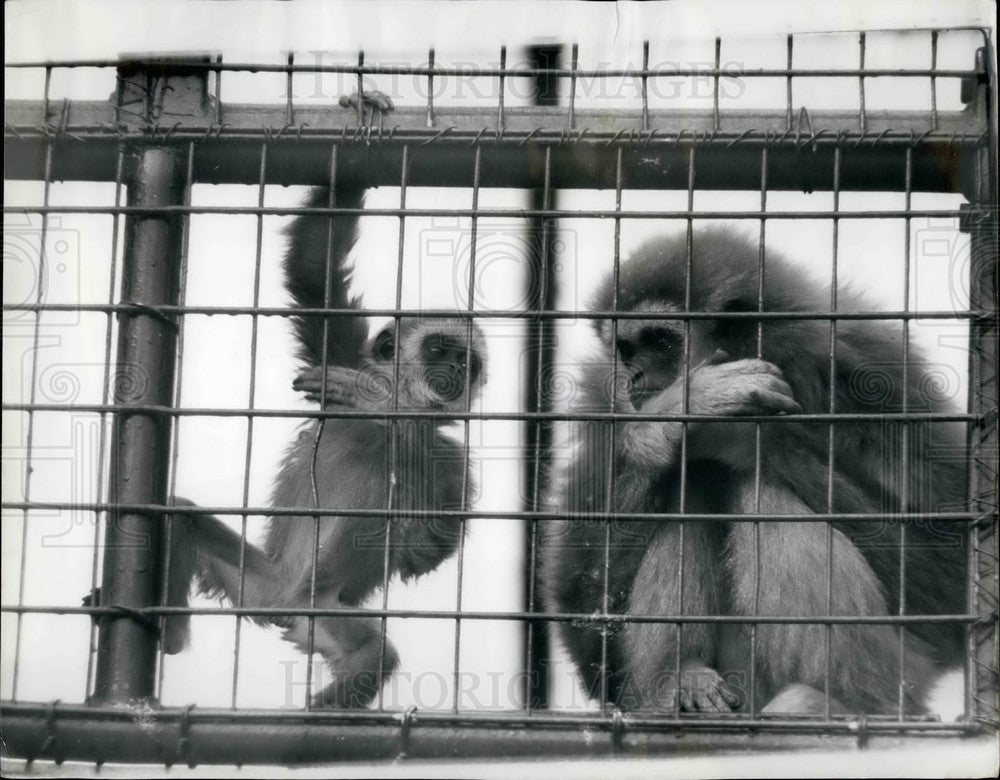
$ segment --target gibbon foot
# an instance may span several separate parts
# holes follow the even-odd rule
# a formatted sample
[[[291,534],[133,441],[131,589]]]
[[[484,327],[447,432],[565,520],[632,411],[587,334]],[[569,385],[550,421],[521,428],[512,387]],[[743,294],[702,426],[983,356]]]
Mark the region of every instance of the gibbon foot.
[[[678,708],[685,712],[731,712],[740,708],[742,699],[738,692],[718,674],[716,670],[701,664],[691,663],[682,667],[679,686],[675,684],[675,679],[672,673],[661,677],[651,701],[645,701],[641,709],[661,711],[669,711]]]
[[[349,96],[345,95],[339,98],[339,105],[346,108],[353,108],[359,111],[362,126],[370,133],[373,128],[374,121],[377,114],[378,122],[378,132],[382,133],[384,117],[394,109],[394,103],[387,94],[374,90],[360,93],[356,91]]]

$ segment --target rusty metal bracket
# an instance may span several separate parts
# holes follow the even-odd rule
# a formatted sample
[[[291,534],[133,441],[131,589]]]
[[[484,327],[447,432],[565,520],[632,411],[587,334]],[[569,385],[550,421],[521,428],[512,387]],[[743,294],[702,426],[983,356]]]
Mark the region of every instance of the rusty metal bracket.
[[[988,84],[988,74],[986,64],[987,53],[985,47],[980,47],[975,54],[975,68],[976,72],[975,76],[966,76],[961,79],[960,98],[963,103],[968,104],[977,99],[979,88]]]
[[[161,126],[211,126],[215,115],[216,99],[209,89],[209,76],[214,72],[191,62],[202,62],[207,65],[215,61],[217,55],[209,53],[172,56],[167,58],[134,54],[122,55],[122,60],[117,69],[117,89],[110,97],[115,109],[117,123],[134,130],[148,130]]]

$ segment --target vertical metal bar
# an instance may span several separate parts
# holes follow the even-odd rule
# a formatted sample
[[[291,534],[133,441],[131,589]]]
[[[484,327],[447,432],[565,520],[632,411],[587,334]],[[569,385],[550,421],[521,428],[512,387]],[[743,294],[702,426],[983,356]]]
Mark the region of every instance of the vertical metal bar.
[[[406,201],[408,180],[409,146],[404,144],[402,152],[399,210],[399,225],[395,296],[394,301],[394,344],[400,344],[400,335],[402,300],[405,236]],[[389,421],[389,457],[387,510],[395,509],[398,481],[399,418],[393,416]],[[392,528],[395,517],[391,513],[386,517],[381,606],[384,611],[388,608],[388,588],[390,572],[390,558],[392,543]],[[378,680],[384,677],[387,619],[384,613],[380,619]],[[392,411],[399,412],[399,384],[400,350],[395,348],[393,356],[393,392]],[[378,710],[384,709],[384,686],[380,686],[378,693]]]
[[[155,309],[160,304],[174,304],[178,301],[183,224],[184,217],[174,214],[147,213],[128,216],[126,223],[122,302],[136,304],[136,309],[122,314],[117,349],[117,367],[131,382],[134,393],[122,400],[114,422],[110,486],[112,502],[131,504],[164,503],[166,495],[171,418],[147,411],[129,411],[135,405],[170,406],[174,387],[176,323]],[[135,608],[155,604],[159,592],[161,519],[156,513],[112,511],[106,532],[101,604]],[[155,683],[156,637],[153,627],[126,612],[101,619],[95,697],[102,701],[125,702],[152,695]],[[172,146],[150,146],[137,151],[130,163],[127,204],[136,208],[184,204],[185,158],[182,149]]]
[[[433,102],[434,96],[434,77],[433,70],[435,66],[435,51],[433,47],[429,51],[428,63],[430,71],[428,74],[428,88],[427,107],[426,126],[430,128],[434,127],[434,106]]]
[[[547,702],[547,632],[545,626],[529,621],[526,625],[526,707],[529,711],[536,705],[544,707]],[[534,350],[534,368],[531,387],[534,404],[528,408],[541,412],[550,410],[545,385],[553,359],[554,337],[551,320],[539,319],[534,323],[537,345]],[[542,502],[542,464],[549,452],[552,431],[547,424],[536,422],[528,427],[529,439],[532,449],[528,464],[530,483],[530,507],[533,512],[540,511]],[[539,310],[550,310],[555,307],[549,284],[552,279],[552,237],[548,219],[542,217],[538,266],[533,268],[538,277],[536,299],[529,304]],[[538,521],[533,516],[528,523],[526,610],[532,613],[535,609],[535,599],[538,588]],[[551,187],[551,147],[546,147],[541,209],[550,209]]]
[[[605,708],[608,703],[609,690],[608,637],[609,627],[608,618],[610,603],[610,576],[611,516],[614,509],[615,461],[617,422],[606,423],[609,430],[607,461],[608,469],[605,488],[604,553],[604,563],[602,573],[602,601],[601,614],[604,619],[601,626],[600,707]],[[612,279],[612,311],[617,313],[618,309],[620,274],[620,218],[623,179],[622,160],[622,149],[619,145],[616,151],[615,220]],[[619,366],[617,345],[618,319],[613,316],[611,323],[610,355],[612,363],[612,375],[610,412],[616,411],[617,397],[620,391],[618,379]]]
[[[693,266],[693,224],[695,169],[695,152],[696,146],[693,142],[689,148],[688,159],[686,242],[684,310],[690,313]],[[686,511],[687,492],[686,487],[688,460],[688,436],[689,424],[685,419],[681,427],[678,512],[682,514]],[[686,523],[682,520],[678,525],[678,592],[677,615],[684,615],[685,559]],[[690,413],[690,396],[691,320],[687,318],[683,321],[684,331],[684,382],[682,402],[683,414]],[[683,623],[676,623],[677,639],[674,671],[677,690],[681,686]],[[674,717],[680,717],[680,697],[676,696],[674,704]]]
[[[713,132],[717,132],[720,128],[720,118],[719,101],[721,57],[721,37],[715,37],[714,54],[714,63],[713,90]]]
[[[830,302],[831,312],[837,312],[839,287],[839,220],[841,149],[839,144],[834,151],[833,186],[833,212],[832,257]],[[829,349],[829,387],[828,410],[831,415],[836,413],[836,389],[837,331],[838,322],[835,318],[830,320]],[[831,716],[832,637],[833,625],[828,623],[825,627],[824,711],[826,719]],[[831,421],[828,430],[828,453],[827,513],[832,514],[834,509],[835,437],[836,425]],[[826,523],[826,563],[827,615],[833,614],[833,523]]]
[[[215,93],[214,97],[215,103],[215,124],[220,127],[223,123],[223,110],[221,82],[223,70],[217,67],[214,71],[216,77],[215,84]],[[221,65],[223,58],[221,53],[216,56],[216,63]]]
[[[499,95],[498,100],[498,129],[501,133],[504,129],[505,117],[505,91],[506,69],[506,59],[507,55],[506,46],[501,46],[500,55]]]
[[[766,235],[766,217],[761,216],[759,232],[757,309],[759,313],[764,311]],[[759,515],[762,487],[762,429],[760,423],[755,423],[754,513]],[[752,613],[754,617],[759,616],[761,551],[760,538],[760,521],[756,519],[753,524],[754,558],[754,587]],[[750,627],[750,675],[749,716],[754,719],[756,713],[756,670],[758,623],[753,623]],[[767,200],[768,149],[766,144],[761,151],[760,194],[760,211],[766,212]],[[756,352],[758,359],[763,359],[763,320],[758,320],[756,325],[757,337]]]
[[[865,76],[859,75],[859,122],[860,128],[863,134],[867,129],[866,99],[865,90]],[[862,31],[859,35],[859,51],[860,69],[864,71],[866,56],[866,34]]]
[[[331,305],[331,283],[333,268],[334,214],[328,216],[324,263],[324,292],[323,309],[329,309]],[[309,609],[316,607],[318,556],[319,558],[321,515],[312,515],[313,533],[311,552],[309,598]],[[310,464],[310,487],[312,503],[315,508],[320,509],[319,489],[316,469],[319,448],[327,418],[321,418],[317,421],[313,440]],[[307,618],[307,655],[309,659],[306,669],[306,683],[307,709],[312,706],[313,659],[315,642],[315,617],[311,615]],[[329,337],[329,318],[324,316],[321,349],[322,367],[320,401],[321,409],[327,409],[327,379],[326,374]],[[328,207],[333,208],[337,206],[338,146],[332,145],[328,174]]]
[[[474,159],[469,280],[467,290],[467,310],[470,315],[466,321],[466,358],[464,411],[469,412],[471,408],[472,394],[471,390],[472,376],[473,321],[471,314],[474,310],[478,229],[478,214],[481,172],[481,147],[477,145]],[[470,420],[466,418],[463,422],[462,461],[462,472],[460,494],[460,505],[464,510],[468,510],[469,478]],[[464,585],[464,560],[467,520],[462,516],[459,526],[459,541],[457,555],[456,594],[456,612],[462,612]],[[458,712],[461,687],[460,670],[461,618],[456,618],[455,625],[453,712]]]
[[[998,543],[998,433],[997,426],[998,390],[998,367],[1000,363],[1000,323],[998,319],[998,227],[996,206],[998,202],[997,161],[997,87],[993,45],[988,35],[983,33],[983,47],[977,52],[976,67],[987,76],[979,83],[974,97],[978,112],[986,116],[989,130],[986,142],[977,149],[967,194],[971,205],[964,228],[970,235],[970,310],[979,314],[970,323],[970,358],[969,411],[983,418],[983,423],[970,430],[970,505],[979,517],[969,526],[969,545],[970,585],[968,593],[969,612],[982,616],[981,621],[967,628],[968,656],[966,672],[965,715],[995,730],[1000,716],[998,697],[998,632],[996,614],[1000,593],[1000,547]]]
[[[363,96],[364,92],[363,75],[360,69],[357,74],[357,91],[358,95],[357,102],[357,119],[359,128],[365,125],[364,119],[364,103]],[[365,58],[364,50],[360,50],[358,56],[358,67],[361,68],[364,66]]]
[[[937,85],[936,76],[931,75],[930,79],[931,95],[931,108],[932,130],[938,130]],[[939,31],[935,29],[931,31],[931,70],[935,71],[937,67],[938,51],[938,41]]]
[[[108,412],[102,412],[100,416],[100,429],[97,460],[97,483],[95,493],[97,501],[104,501],[106,487],[104,467],[108,444]],[[102,381],[102,405],[108,406],[110,398],[111,359],[115,319],[109,311],[106,316],[104,356],[104,367]],[[118,244],[121,218],[117,213],[112,216],[112,245],[110,261],[107,300],[110,305],[115,303],[118,261]],[[95,512],[95,519],[91,573],[91,592],[96,593],[99,566],[100,533],[105,512]],[[91,620],[86,678],[86,698],[90,697],[93,690],[94,661],[97,648],[97,623]],[[120,145],[116,161],[114,206],[120,207],[123,188],[124,160],[124,149]]]
[[[294,64],[294,52],[288,52],[286,60],[287,67],[286,74],[286,103],[285,110],[286,114],[285,121],[287,126],[294,125],[294,111],[292,99],[293,93],[293,73],[292,68]]]
[[[577,81],[578,55],[578,44],[574,43],[571,48],[571,68],[569,106],[569,129],[574,129],[576,124],[575,117],[575,104]]]
[[[791,131],[793,122],[793,82],[791,72],[793,61],[793,35],[788,33],[786,46],[787,48],[786,67],[789,72],[786,77],[786,129]]]
[[[30,501],[32,468],[34,451],[34,407],[36,396],[40,334],[43,312],[37,309],[32,330],[32,356],[28,395],[29,409],[26,416],[25,462],[23,496],[26,503]],[[39,306],[44,300],[47,290],[45,245],[47,240],[49,219],[47,212],[42,214],[39,239],[39,259],[35,303]],[[27,557],[27,543],[29,527],[29,509],[22,510],[20,555],[19,559],[17,601],[19,606],[24,604]],[[17,701],[20,666],[22,631],[24,616],[19,611],[15,619],[14,659],[12,665],[12,700]],[[43,206],[48,207],[52,174],[52,162],[53,150],[51,142],[46,142],[45,167],[43,190]],[[51,68],[47,67],[45,71],[44,90],[44,117],[47,122],[49,113],[49,95],[51,80]]]
[[[649,40],[643,42],[643,56],[641,82],[642,112],[642,128],[644,132],[649,130],[648,82],[649,72]]]
[[[257,369],[257,358],[259,315],[255,312],[251,315],[250,364],[247,409],[255,409]],[[242,507],[249,507],[249,485],[254,436],[255,415],[247,414],[247,437],[245,449],[242,495]],[[247,544],[247,514],[241,516],[240,549],[238,564],[238,588],[237,607],[244,606]],[[256,220],[256,236],[252,304],[254,308],[259,307],[262,252],[263,214],[258,214]],[[243,618],[237,615],[234,634],[233,669],[231,691],[231,708],[236,710],[239,675]],[[258,208],[264,208],[268,147],[267,143],[262,143],[260,153],[258,187]]]
[[[557,281],[551,259],[554,254],[555,231],[547,218],[531,217],[528,234],[534,238],[527,282],[526,306],[528,311],[540,312],[554,309],[557,298]],[[542,412],[550,410],[542,384],[555,360],[555,339],[552,319],[539,318],[527,325],[526,343],[525,409]],[[544,624],[530,621],[525,625],[526,693],[528,707],[546,707],[548,700],[548,631]],[[542,490],[542,477],[551,447],[551,423],[534,421],[525,424],[526,446],[524,480],[525,510],[537,511]],[[539,589],[537,565],[537,520],[531,519],[525,527],[525,612],[534,610],[534,598]],[[551,148],[546,146],[542,188],[531,190],[531,210],[558,209],[558,197],[550,188]],[[558,78],[550,73],[538,73],[534,79],[533,102],[541,107],[558,104]],[[528,48],[529,65],[534,69],[558,68],[561,51],[560,45],[545,45]]]
[[[901,466],[900,506],[898,511],[908,512],[910,504],[910,423],[904,419],[902,423],[900,448]],[[902,323],[902,414],[908,414],[909,393],[910,321],[907,317]],[[898,613],[902,617],[906,611],[906,562],[907,530],[905,522],[901,522],[899,538],[899,590]],[[906,216],[904,220],[903,311],[908,313],[910,306],[910,277],[911,217]],[[898,631],[899,682],[898,693],[898,719],[903,721],[905,697],[905,626],[900,625]],[[906,148],[904,190],[905,210],[908,215],[911,209],[912,195],[913,146]]]
[[[186,319],[182,315],[178,320],[175,385],[173,398],[174,408],[180,408],[182,404],[183,378],[183,354],[185,325]],[[165,605],[169,604],[169,581],[174,519],[168,516],[164,528],[164,574],[161,591],[161,603]],[[183,220],[183,234],[181,244],[180,290],[178,296],[178,304],[183,306],[186,299],[186,290],[190,228],[190,217]],[[179,423],[175,423],[172,428],[171,438],[168,494],[168,503],[173,503],[175,493],[179,452]],[[193,179],[195,143],[189,142],[187,148],[184,205],[190,206]],[[158,652],[158,668],[156,690],[156,698],[161,696],[164,674],[163,649],[162,642]],[[160,620],[161,631],[165,622]]]
[[[998,242],[996,213],[990,205],[974,216],[970,228],[971,278],[972,282],[970,308],[981,314],[971,322],[970,337],[972,371],[970,377],[970,412],[984,417],[984,423],[971,430],[970,491],[973,509],[979,516],[970,526],[970,566],[969,611],[982,617],[981,621],[969,627],[968,638],[971,669],[967,667],[966,715],[995,729],[1000,718],[1000,703],[998,699],[998,654],[1000,646],[996,617],[997,606],[1000,601],[1000,550],[998,546],[998,522],[997,463],[998,441],[996,418],[998,405],[997,371],[1000,363],[997,290]],[[988,156],[984,149],[979,154],[977,178],[984,184],[992,174],[987,173]],[[996,203],[997,191],[994,186],[990,195],[992,204]]]

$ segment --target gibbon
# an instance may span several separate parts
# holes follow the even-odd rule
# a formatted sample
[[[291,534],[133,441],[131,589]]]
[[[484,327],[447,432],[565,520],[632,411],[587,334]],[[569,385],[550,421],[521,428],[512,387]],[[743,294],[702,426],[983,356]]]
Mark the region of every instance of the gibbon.
[[[172,532],[169,600],[185,605],[191,579],[196,578],[202,591],[248,607],[309,607],[314,582],[316,608],[357,606],[382,583],[388,533],[388,576],[397,573],[405,580],[431,571],[454,552],[460,539],[460,520],[406,517],[406,510],[463,510],[463,486],[473,489],[462,450],[443,430],[451,421],[431,419],[329,418],[307,422],[286,453],[272,494],[274,507],[301,507],[301,515],[271,517],[262,549],[246,544],[244,578],[240,578],[241,537],[216,518],[206,515],[175,515]],[[486,351],[483,335],[477,325],[460,318],[404,318],[385,327],[370,341],[358,300],[348,297],[345,259],[356,241],[357,215],[298,216],[288,230],[290,241],[284,264],[287,287],[297,307],[308,309],[358,309],[358,315],[299,315],[292,318],[300,356],[307,366],[294,385],[310,396],[364,410],[463,412],[486,378]],[[330,670],[325,687],[314,696],[314,707],[361,707],[369,704],[398,663],[398,655],[388,640],[380,654],[379,619],[347,616],[316,618],[312,645],[307,617],[261,618],[258,622],[282,625],[287,640],[321,654]],[[187,615],[167,618],[164,642],[165,653],[180,652],[190,634]],[[337,186],[335,206],[360,210],[363,189]],[[402,512],[388,523],[385,518],[352,516],[351,510],[387,509],[393,489],[392,508]],[[327,207],[331,191],[321,188],[312,192],[305,206]],[[317,541],[313,508],[344,512],[319,516]]]
[[[565,519],[549,524],[542,553],[548,610],[589,614],[744,616],[874,616],[954,614],[964,612],[966,555],[963,526],[943,520],[900,523],[892,514],[965,509],[964,424],[922,421],[888,422],[878,414],[905,411],[917,414],[950,411],[928,388],[929,367],[914,347],[904,363],[901,323],[862,319],[837,321],[833,373],[829,319],[691,318],[686,355],[684,320],[654,317],[679,311],[725,313],[758,311],[758,247],[732,231],[710,227],[693,232],[690,290],[686,290],[687,236],[649,239],[621,266],[617,311],[650,313],[649,318],[596,321],[603,348],[584,366],[581,401],[572,411],[712,415],[775,415],[831,412],[873,415],[869,422],[761,422],[758,475],[756,422],[697,420],[684,425],[675,421],[627,421],[611,422],[576,422],[576,446],[554,500],[563,511],[611,513],[613,520]],[[563,641],[591,696],[607,693],[607,703],[632,709],[714,711],[748,708],[752,695],[756,710],[804,711],[824,707],[828,664],[831,710],[897,713],[901,687],[905,712],[922,711],[924,694],[941,666],[961,659],[963,628],[959,623],[832,625],[817,623],[758,624],[756,631],[754,690],[750,691],[751,627],[736,623],[674,623],[623,620],[607,627],[606,657],[601,621],[559,623]],[[830,293],[776,253],[765,254],[762,307],[764,312],[821,312],[830,309]],[[838,522],[722,521],[728,515],[829,513],[871,513],[878,522]],[[628,513],[679,513],[718,515],[719,522],[628,520]],[[613,280],[607,279],[595,298],[596,311],[612,310]],[[837,310],[859,309],[860,302],[842,293]],[[608,469],[615,477],[608,496]]]

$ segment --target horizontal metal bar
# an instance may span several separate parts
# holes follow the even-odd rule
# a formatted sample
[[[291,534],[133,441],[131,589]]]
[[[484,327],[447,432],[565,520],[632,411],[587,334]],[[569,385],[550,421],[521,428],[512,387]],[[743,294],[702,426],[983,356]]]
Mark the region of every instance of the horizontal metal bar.
[[[151,709],[99,708],[75,705],[17,702],[0,705],[5,745],[10,755],[36,759],[148,762],[170,764],[292,764],[361,760],[481,758],[504,756],[564,756],[576,758],[616,755],[676,755],[705,750],[705,734],[716,734],[711,743],[713,750],[782,749],[854,746],[861,737],[871,747],[911,744],[935,736],[982,734],[982,725],[967,721],[901,720],[891,717],[795,718],[750,717],[742,714],[681,717],[608,713],[499,712],[383,711],[226,710],[186,708]]]
[[[257,515],[268,515],[276,517],[300,517],[310,521],[315,517],[336,517],[346,515],[377,518],[404,516],[409,519],[530,519],[547,520],[602,521],[606,520],[647,522],[652,521],[681,520],[693,522],[741,522],[762,521],[785,522],[883,522],[890,517],[895,522],[923,522],[932,521],[963,522],[978,521],[990,516],[979,513],[956,511],[941,512],[857,513],[738,513],[598,512],[523,510],[441,510],[351,508],[248,506],[203,506],[111,503],[104,502],[5,501],[0,504],[3,509],[106,512],[121,511],[136,511],[195,516],[205,514],[242,517]]]
[[[817,321],[856,320],[939,320],[992,318],[993,313],[988,311],[950,310],[904,311],[900,310],[760,312],[661,311],[567,310],[476,310],[369,308],[359,310],[351,308],[339,309],[248,306],[212,306],[164,305],[155,307],[157,313],[163,315],[187,315],[225,316],[242,315],[287,317],[311,316],[337,317],[392,317],[421,319],[432,318],[475,320],[504,319],[601,320],[605,319],[628,320],[748,320],[752,321],[783,320]],[[111,313],[149,311],[149,307],[140,307],[132,303],[105,304],[67,303],[9,303],[2,306],[2,311],[21,312],[74,312]]]
[[[197,142],[193,173],[196,182],[258,184],[259,144],[268,144],[267,184],[323,184],[328,182],[329,145],[338,143],[338,180],[360,181],[370,186],[396,186],[401,179],[402,145],[410,145],[407,182],[414,186],[470,187],[478,148],[481,187],[539,187],[543,182],[530,147],[552,145],[551,187],[615,188],[618,147],[623,149],[624,186],[628,189],[687,189],[688,148],[698,149],[698,189],[758,189],[760,148],[768,147],[768,188],[811,191],[833,189],[833,150],[840,148],[839,190],[902,191],[907,149],[912,149],[912,191],[958,191],[965,171],[975,163],[966,152],[987,139],[986,119],[970,110],[937,113],[937,126],[931,112],[866,112],[866,128],[860,131],[857,111],[801,111],[791,124],[785,111],[651,110],[644,130],[640,110],[575,110],[572,131],[565,111],[557,107],[508,108],[500,130],[495,108],[435,107],[435,127],[428,128],[426,106],[399,107],[388,116],[384,130],[357,127],[357,111],[337,105],[294,107],[291,121],[286,104],[222,106],[223,124],[206,124],[212,117],[166,116],[158,127],[131,128],[118,124],[114,105],[104,101],[49,103],[41,101],[11,101],[6,104],[5,176],[9,179],[41,179],[45,146],[54,142],[53,177],[57,180],[113,180],[120,143]]]
[[[660,613],[598,613],[432,610],[367,607],[310,608],[306,607],[225,607],[221,606],[208,608],[161,606],[129,609],[129,614],[150,617],[173,615],[212,615],[277,618],[294,617],[378,617],[420,619],[510,621],[525,622],[565,622],[601,624],[660,623],[682,624],[793,625],[894,625],[973,624],[981,621],[983,616],[976,614],[897,615],[763,615],[759,616],[737,615],[703,615]],[[77,615],[122,617],[122,611],[113,605],[98,607],[48,605],[44,606],[12,604],[0,606],[0,611],[13,614]]]
[[[835,715],[829,719],[816,715],[807,715],[790,720],[777,717],[751,718],[745,713],[682,713],[680,718],[653,713],[599,711],[577,712],[550,710],[488,710],[466,711],[416,710],[407,715],[404,711],[351,709],[229,709],[176,707],[162,707],[149,712],[151,723],[184,720],[206,724],[213,722],[228,723],[263,721],[276,724],[286,723],[326,725],[345,724],[398,725],[406,717],[413,725],[463,723],[485,727],[525,727],[539,725],[575,727],[590,726],[599,730],[612,730],[621,726],[647,728],[663,727],[672,728],[679,724],[706,724],[727,725],[735,723],[761,725],[784,723],[806,726],[813,724],[853,724],[857,729],[856,714]],[[59,702],[3,701],[0,716],[41,714],[67,718],[81,717],[104,721],[129,720],[132,714],[125,708],[93,706]],[[933,730],[943,727],[948,731],[967,726],[961,723],[943,723],[935,715],[909,715],[903,724]],[[868,714],[866,718],[869,725],[891,728],[901,725],[897,715]]]
[[[569,210],[539,209],[390,208],[340,209],[293,207],[271,207],[169,206],[147,207],[124,206],[22,205],[3,205],[3,214],[20,214],[61,215],[88,214],[108,216],[119,215],[248,215],[273,217],[351,215],[371,217],[408,217],[412,218],[447,217],[523,219],[539,217],[569,219],[658,219],[798,220],[826,220],[943,218],[960,219],[966,215],[959,209],[883,209],[852,212],[836,211],[686,210],[629,210],[615,211],[608,209]]]
[[[195,183],[258,184],[254,165],[259,159],[259,144],[267,142],[269,150],[266,183],[281,185],[323,185],[327,180],[324,167],[331,143],[339,143],[338,137],[301,141],[230,138],[207,140],[191,136],[198,148],[193,175]],[[821,145],[817,150],[783,147],[769,151],[768,190],[831,191],[834,147]],[[470,187],[474,153],[471,142],[441,142],[420,147],[411,157],[412,165],[408,180],[415,187]],[[905,147],[860,148],[842,158],[841,191],[901,191]],[[729,148],[716,141],[699,152],[698,188],[706,190],[746,190],[758,188],[759,148]],[[963,150],[975,146],[984,136],[968,137],[962,144],[927,143],[914,155],[912,192],[959,192],[968,156]],[[673,142],[668,146],[644,149],[638,142],[624,156],[631,159],[625,182],[626,189],[686,190],[686,149]],[[113,181],[114,165],[120,142],[112,139],[79,141],[61,139],[53,160],[53,180]],[[553,154],[551,188],[612,189],[611,161],[616,157],[612,149],[592,146],[582,153],[573,146],[558,147]],[[400,145],[379,149],[350,143],[341,155],[345,178],[363,182],[367,186],[398,186],[401,176]],[[533,188],[538,177],[523,147],[499,146],[482,155],[481,188]],[[7,180],[42,180],[45,174],[37,164],[47,142],[41,139],[17,139],[5,136],[5,172]],[[908,135],[897,139],[908,147],[912,142]]]
[[[787,424],[817,422],[838,424],[855,423],[913,422],[930,423],[971,422],[979,425],[985,422],[987,416],[968,413],[811,413],[768,415],[729,415],[592,412],[446,412],[401,410],[393,411],[371,411],[343,408],[304,410],[241,408],[171,407],[146,405],[28,403],[2,403],[2,411],[119,413],[124,412],[180,417],[204,416],[221,418],[228,417],[290,418],[307,419],[436,420],[441,421],[486,420],[492,421],[623,422],[655,421],[660,422],[738,423],[768,423]]]
[[[477,146],[490,154],[492,166],[528,145],[587,148],[594,154],[622,148],[628,155],[638,149],[648,153],[666,148],[707,152],[724,150],[760,153],[763,146],[782,152],[822,152],[835,147],[852,153],[847,172],[853,173],[861,154],[874,149],[898,153],[910,148],[925,154],[934,148],[958,150],[988,142],[986,129],[970,125],[950,132],[930,128],[923,118],[886,120],[883,130],[851,130],[849,125],[806,129],[757,123],[751,126],[730,116],[734,129],[704,126],[704,117],[694,117],[689,124],[667,132],[656,128],[642,130],[620,118],[618,130],[535,125],[523,128],[476,126],[467,119],[468,128],[454,125],[413,128],[395,127],[381,131],[349,123],[333,127],[311,127],[306,123],[275,125],[249,124],[244,128],[234,128],[227,124],[155,124],[139,129],[104,124],[98,125],[5,124],[5,141],[88,143],[90,151],[98,152],[101,141],[142,143],[199,142],[201,151],[217,152],[212,142],[273,145],[279,155],[288,144],[302,145],[304,155],[312,144],[342,144],[347,151],[345,166],[350,175],[358,171],[358,152],[390,152],[406,144],[431,154],[434,148],[447,148],[450,155]],[[579,171],[555,172],[561,185]],[[635,171],[627,177],[627,188],[637,187]],[[494,183],[499,171],[489,170],[491,183],[483,186],[502,186]],[[644,153],[640,161],[653,164],[656,158]],[[767,111],[750,114],[746,120],[756,120]],[[594,121],[605,129],[611,120],[600,122],[600,117]],[[284,158],[279,156],[276,166],[281,169]],[[275,183],[272,175],[264,183]],[[965,116],[953,111],[950,116]]]
[[[202,59],[164,58],[149,57],[138,60],[114,60],[108,59],[7,62],[3,67],[12,69],[65,68],[118,68],[123,66],[158,71],[277,73],[297,74],[408,75],[443,77],[475,77],[510,78],[544,76],[591,78],[718,77],[722,78],[763,77],[918,77],[961,78],[977,76],[980,72],[974,69],[898,68],[748,68],[737,65],[679,67],[672,64],[664,66],[592,69],[544,68],[517,65],[505,68],[462,65],[454,67],[435,65],[328,64],[318,61],[312,64],[285,64],[240,62],[232,63],[207,61]]]
[[[367,146],[403,141],[407,132],[426,138],[474,132],[482,142],[492,144],[496,133],[507,142],[518,142],[520,134],[530,134],[531,140],[542,140],[539,134],[550,134],[563,143],[585,143],[613,139],[624,142],[639,140],[645,145],[675,143],[679,140],[697,140],[695,133],[727,144],[750,133],[771,143],[809,144],[821,137],[850,145],[883,143],[887,134],[916,145],[942,141],[961,143],[986,131],[985,121],[968,110],[938,112],[938,126],[933,125],[930,111],[876,110],[866,111],[866,130],[859,129],[857,110],[806,110],[790,127],[786,109],[721,109],[717,126],[714,109],[649,109],[647,127],[642,129],[637,108],[577,108],[574,112],[575,126],[569,132],[566,109],[556,106],[519,106],[505,108],[503,130],[496,125],[497,108],[489,106],[435,106],[434,127],[427,127],[426,105],[398,106],[385,115],[382,128],[359,126],[356,108],[338,105],[334,94],[328,104],[292,104],[293,120],[290,124],[287,103],[225,104],[221,107],[224,124],[212,124],[212,116],[164,115],[157,126],[160,134],[197,131],[198,136],[216,139],[239,133],[259,133],[264,140],[304,140],[333,132],[342,141],[353,140]],[[154,128],[122,125],[111,101],[53,101],[13,100],[5,102],[5,132],[16,136],[24,134],[106,136],[118,140],[147,133]],[[623,131],[636,133],[633,137],[619,137]]]

